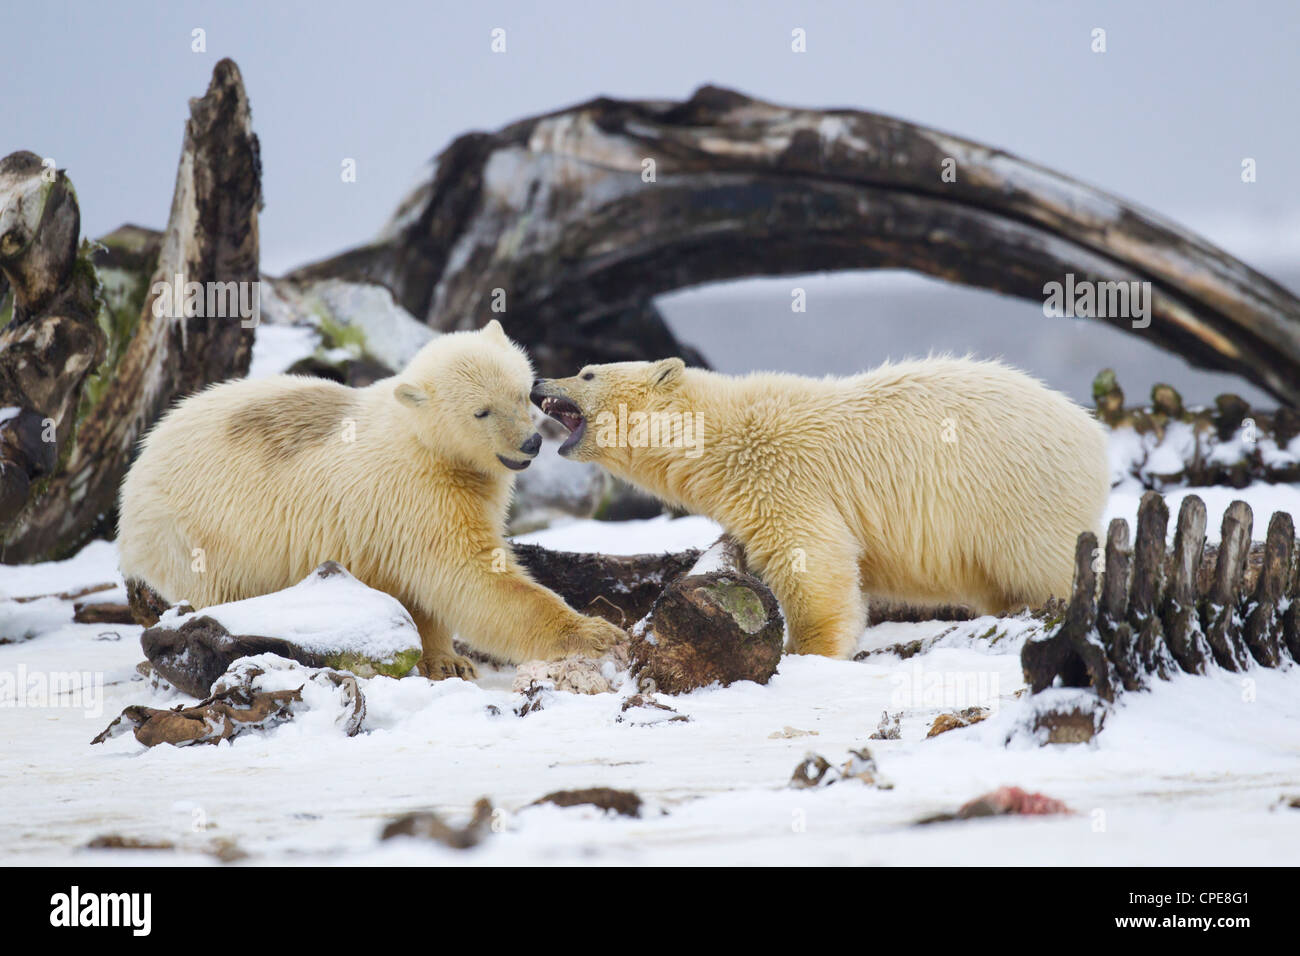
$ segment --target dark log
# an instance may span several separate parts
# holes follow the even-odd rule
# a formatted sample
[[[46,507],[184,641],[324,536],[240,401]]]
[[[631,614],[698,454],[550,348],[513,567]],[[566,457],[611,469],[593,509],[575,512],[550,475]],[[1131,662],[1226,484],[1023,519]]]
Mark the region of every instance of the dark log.
[[[1272,517],[1266,537],[1264,563],[1253,594],[1252,607],[1246,619],[1243,634],[1244,642],[1257,662],[1267,667],[1278,667],[1283,661],[1281,613],[1279,603],[1290,580],[1295,530],[1291,516],[1284,512],[1275,512]]]
[[[497,132],[462,135],[438,157],[434,178],[406,198],[380,240],[295,272],[303,278],[334,276],[386,284],[405,308],[440,329],[483,325],[490,317],[495,290],[506,291],[505,327],[535,354],[542,374],[569,374],[583,362],[620,357],[656,358],[683,352],[650,310],[654,296],[678,288],[759,274],[782,275],[841,269],[905,268],[1042,302],[1045,284],[1072,274],[1077,282],[1151,282],[1151,323],[1141,329],[1129,317],[1106,320],[1205,367],[1240,374],[1289,404],[1300,404],[1300,302],[1282,287],[1189,232],[1097,190],[998,150],[889,117],[859,111],[798,109],[761,102],[730,90],[705,86],[684,102],[598,99],[548,115],[521,120]],[[651,327],[654,344],[640,335]]]
[[[1287,607],[1282,617],[1282,640],[1292,659],[1300,663],[1300,555],[1298,555],[1293,563],[1293,569],[1289,586],[1287,590]]]
[[[1032,693],[1037,693],[1053,685],[1058,676],[1063,687],[1090,687],[1102,700],[1113,701],[1118,683],[1105,647],[1097,631],[1096,580],[1092,562],[1097,546],[1096,535],[1085,531],[1077,539],[1072,593],[1064,620],[1057,630],[1026,642],[1021,653],[1022,668]]]
[[[1138,657],[1145,672],[1166,679],[1176,672],[1177,665],[1166,643],[1159,611],[1163,600],[1165,584],[1166,541],[1169,513],[1164,499],[1158,492],[1150,491],[1143,495],[1139,508],[1135,544],[1133,582],[1130,596],[1129,619],[1136,635]]]
[[[72,192],[61,178],[49,194],[39,248],[49,250],[36,280],[30,267],[5,272],[21,293],[14,321],[0,339],[0,368],[53,368],[36,383],[0,372],[5,403],[55,419],[58,463],[43,459],[36,470],[19,459],[30,451],[30,421],[21,415],[0,431],[0,530],[3,534],[3,561],[47,560],[73,552],[96,533],[111,532],[118,487],[143,433],[173,401],[214,382],[247,372],[254,326],[237,316],[176,315],[154,291],[155,282],[212,283],[256,283],[258,279],[258,214],[261,204],[259,149],[239,71],[231,60],[218,62],[206,95],[191,100],[169,222],[144,307],[132,316],[106,315],[110,335],[95,327],[99,307],[90,305],[85,289],[94,286],[94,271],[84,264],[74,269],[77,218],[60,191]],[[9,158],[30,175],[32,154]],[[28,357],[36,334],[54,338]],[[30,492],[22,493],[24,467]],[[62,219],[50,219],[61,207]]]
[[[1127,619],[1132,554],[1129,548],[1129,528],[1125,519],[1112,519],[1108,530],[1101,593],[1098,609],[1097,628],[1119,681],[1126,690],[1136,690],[1143,686],[1143,677],[1132,628]]]
[[[601,617],[625,629],[645,617],[666,586],[693,566],[702,554],[697,550],[672,553],[623,556],[549,550],[538,545],[516,543],[511,546],[515,556],[537,582],[562,596],[569,605],[583,613]]]
[[[784,624],[777,600],[762,582],[745,571],[743,551],[735,541],[724,534],[688,572],[666,587],[643,622],[632,628],[631,654],[633,673],[642,689],[677,694],[718,683],[724,686],[748,679],[764,685],[775,672],[783,652]]]
[[[1222,519],[1220,548],[1218,552],[1213,586],[1202,607],[1202,618],[1207,640],[1219,665],[1231,671],[1241,671],[1249,666],[1250,657],[1243,644],[1238,609],[1242,591],[1245,565],[1251,540],[1253,517],[1247,502],[1236,500],[1226,510]]]
[[[1168,584],[1164,603],[1161,609],[1161,617],[1167,642],[1180,667],[1189,673],[1203,674],[1211,658],[1211,652],[1202,630],[1197,604],[1198,597],[1197,582],[1204,546],[1207,517],[1205,504],[1196,494],[1183,498],[1176,526],[1174,548],[1169,560]]]

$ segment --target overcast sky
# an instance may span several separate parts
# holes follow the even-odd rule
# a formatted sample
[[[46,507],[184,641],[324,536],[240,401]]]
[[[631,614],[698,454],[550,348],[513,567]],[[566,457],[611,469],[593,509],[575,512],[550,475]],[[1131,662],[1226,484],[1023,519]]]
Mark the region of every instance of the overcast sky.
[[[709,81],[772,100],[812,106],[851,106],[893,114],[1008,149],[1177,218],[1255,261],[1297,254],[1300,217],[1300,3],[1124,2],[754,2],[388,2],[44,3],[7,4],[0,150],[31,149],[68,170],[78,189],[87,234],[103,234],[126,220],[160,228],[167,218],[188,97],[203,93],[217,58],[230,55],[241,66],[264,162],[263,262],[273,273],[373,236],[430,158],[464,130],[497,128],[511,120],[598,95],[682,97]],[[1258,183],[1240,182],[1242,157],[1257,159]],[[789,37],[796,26],[807,31],[807,53],[793,54]],[[507,52],[490,52],[491,29],[506,29]],[[1091,30],[1106,29],[1107,53],[1091,53]],[[340,181],[342,159],[357,160],[358,182]],[[206,30],[206,53],[191,52],[193,29]]]

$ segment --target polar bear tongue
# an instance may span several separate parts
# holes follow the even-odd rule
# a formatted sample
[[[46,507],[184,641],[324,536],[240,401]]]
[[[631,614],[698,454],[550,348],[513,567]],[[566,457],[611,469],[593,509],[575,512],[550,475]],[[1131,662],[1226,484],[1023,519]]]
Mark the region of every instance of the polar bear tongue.
[[[573,427],[571,433],[568,437],[561,445],[558,452],[562,454],[573,447],[580,442],[585,432],[586,421],[579,415],[576,427]],[[566,421],[559,419],[566,427],[570,427]]]

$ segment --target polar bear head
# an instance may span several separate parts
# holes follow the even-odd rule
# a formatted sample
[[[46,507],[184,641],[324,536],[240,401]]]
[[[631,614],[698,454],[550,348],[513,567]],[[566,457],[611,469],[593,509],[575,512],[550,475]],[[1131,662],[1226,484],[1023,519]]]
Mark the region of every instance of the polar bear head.
[[[703,422],[698,410],[693,408],[684,388],[687,372],[681,358],[670,358],[655,362],[625,362],[585,366],[575,377],[537,381],[530,396],[545,413],[561,423],[571,432],[559,449],[560,454],[575,461],[594,461],[619,471],[632,467],[635,461],[648,462],[665,449],[672,454],[698,457]]]
[[[493,319],[482,330],[444,334],[423,347],[400,374],[390,381],[393,394],[418,440],[437,454],[486,473],[524,470],[538,453],[542,441],[530,417],[529,394],[534,375],[525,351],[506,336],[499,322]]]

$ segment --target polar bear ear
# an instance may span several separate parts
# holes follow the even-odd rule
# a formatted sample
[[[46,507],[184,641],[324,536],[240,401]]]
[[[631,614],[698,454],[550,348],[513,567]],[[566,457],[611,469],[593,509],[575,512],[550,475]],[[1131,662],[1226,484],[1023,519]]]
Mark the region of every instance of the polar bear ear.
[[[480,330],[486,335],[504,342],[510,342],[502,326],[498,320],[492,319]]]
[[[412,385],[402,382],[395,387],[394,394],[399,403],[412,408],[420,408],[428,402],[429,397],[426,392]]]
[[[685,364],[681,358],[670,358],[654,363],[651,368],[650,381],[652,386],[664,390],[670,390],[676,388],[681,382],[684,376]]]

